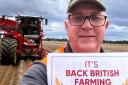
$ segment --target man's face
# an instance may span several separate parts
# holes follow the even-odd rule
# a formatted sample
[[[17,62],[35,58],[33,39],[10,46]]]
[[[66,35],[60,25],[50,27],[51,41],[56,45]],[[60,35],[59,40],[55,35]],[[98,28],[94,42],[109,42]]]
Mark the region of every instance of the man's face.
[[[73,8],[69,14],[69,16],[67,20],[65,20],[65,25],[67,32],[70,44],[73,51],[74,52],[98,52],[100,51],[100,47],[102,42],[104,38],[105,31],[108,25],[108,21],[106,20],[105,13],[104,11],[101,11],[100,7],[97,6],[93,4],[94,5],[90,4],[81,4]]]

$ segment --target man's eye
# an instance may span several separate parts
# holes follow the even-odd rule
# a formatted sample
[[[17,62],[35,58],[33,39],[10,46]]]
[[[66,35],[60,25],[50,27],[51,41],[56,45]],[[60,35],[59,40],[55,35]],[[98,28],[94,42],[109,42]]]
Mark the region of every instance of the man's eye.
[[[100,19],[102,17],[98,16],[93,16],[90,18],[96,19]]]
[[[91,16],[91,18],[90,16],[91,20],[100,20],[104,19],[100,16]]]
[[[74,16],[74,19],[79,20],[83,19],[85,17],[80,16],[76,16],[75,18]]]

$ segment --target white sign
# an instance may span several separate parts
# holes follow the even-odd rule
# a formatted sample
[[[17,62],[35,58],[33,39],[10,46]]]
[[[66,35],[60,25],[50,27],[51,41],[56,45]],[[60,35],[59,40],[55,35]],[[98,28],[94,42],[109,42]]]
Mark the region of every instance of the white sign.
[[[128,53],[52,53],[48,55],[47,69],[48,81],[48,85],[128,85]]]

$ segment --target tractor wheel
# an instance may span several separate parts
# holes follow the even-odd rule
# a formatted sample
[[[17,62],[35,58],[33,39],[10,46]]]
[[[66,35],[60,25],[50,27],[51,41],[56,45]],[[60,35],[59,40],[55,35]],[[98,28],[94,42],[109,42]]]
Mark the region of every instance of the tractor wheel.
[[[15,39],[11,38],[6,38],[2,40],[2,44],[1,55],[1,63],[4,64],[11,64],[15,65],[19,62],[17,62],[18,60],[16,54],[16,49],[18,45],[18,43]]]

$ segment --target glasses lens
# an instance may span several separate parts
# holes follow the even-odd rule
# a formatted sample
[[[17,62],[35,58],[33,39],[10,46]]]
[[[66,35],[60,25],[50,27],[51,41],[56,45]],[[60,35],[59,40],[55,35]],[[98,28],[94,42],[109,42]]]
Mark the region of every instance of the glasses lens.
[[[84,16],[76,15],[71,15],[70,14],[69,19],[71,25],[77,25],[75,26],[79,25],[82,25],[84,22]]]
[[[106,20],[106,16],[100,15],[93,15],[95,16],[90,16],[90,22],[92,26],[103,26],[104,25]]]

